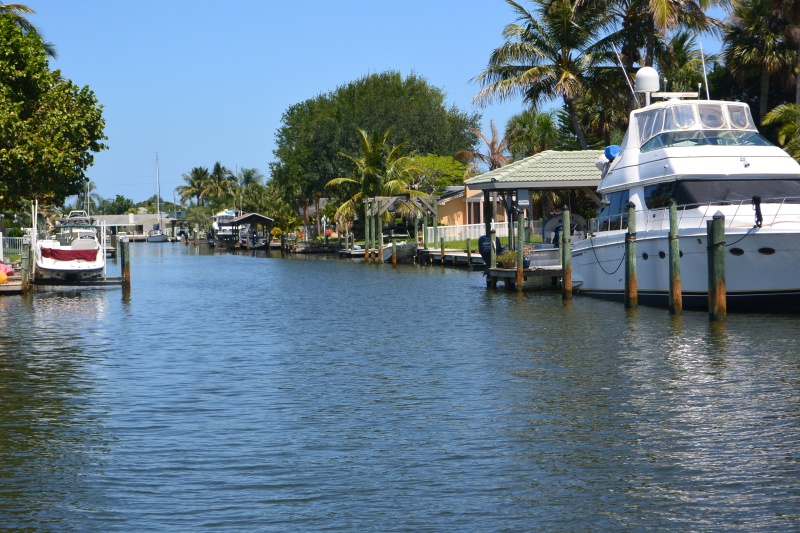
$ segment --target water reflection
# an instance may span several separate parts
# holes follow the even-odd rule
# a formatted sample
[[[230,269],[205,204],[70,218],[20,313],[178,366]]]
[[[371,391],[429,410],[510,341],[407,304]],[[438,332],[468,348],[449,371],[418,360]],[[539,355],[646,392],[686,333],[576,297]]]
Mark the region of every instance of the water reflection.
[[[139,530],[465,530],[617,531],[622,530],[714,530],[721,524],[748,531],[796,529],[800,521],[797,445],[800,440],[800,352],[795,346],[800,327],[792,317],[730,316],[722,329],[702,312],[673,316],[660,309],[625,310],[622,305],[579,298],[565,302],[558,291],[527,293],[486,290],[481,274],[418,266],[390,267],[311,257],[285,259],[248,254],[223,254],[192,245],[132,246],[132,287],[129,296],[110,289],[41,291],[32,298],[0,298],[0,310],[7,319],[0,338],[0,523],[12,529]]]

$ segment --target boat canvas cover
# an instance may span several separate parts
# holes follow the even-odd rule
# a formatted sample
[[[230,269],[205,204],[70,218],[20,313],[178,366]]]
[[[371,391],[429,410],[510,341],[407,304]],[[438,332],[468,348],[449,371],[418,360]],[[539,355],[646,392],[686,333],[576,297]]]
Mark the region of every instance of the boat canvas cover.
[[[53,259],[59,261],[70,261],[74,260],[95,261],[99,250],[95,249],[77,250],[69,250],[49,248],[42,248],[41,251],[43,257]]]

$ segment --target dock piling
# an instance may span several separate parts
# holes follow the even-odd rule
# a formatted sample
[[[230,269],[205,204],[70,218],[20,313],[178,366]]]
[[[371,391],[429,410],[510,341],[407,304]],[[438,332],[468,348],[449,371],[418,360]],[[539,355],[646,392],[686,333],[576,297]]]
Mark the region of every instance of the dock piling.
[[[635,205],[632,201],[627,203],[628,229],[625,239],[625,308],[632,309],[638,307],[638,291],[636,267],[636,235],[635,212]]]
[[[562,283],[562,300],[572,300],[572,280],[571,257],[571,247],[570,230],[571,226],[570,217],[570,211],[568,207],[564,206],[562,211],[563,227],[561,234],[561,243]]]
[[[726,296],[725,261],[725,227],[725,216],[719,211],[713,215],[712,221],[707,221],[708,263],[708,308],[710,321],[724,321],[727,313]]]
[[[121,267],[123,283],[123,288],[130,288],[131,281],[130,266],[130,243],[126,240],[121,243],[120,251],[121,259]]]
[[[517,216],[518,220],[517,229],[518,232],[517,245],[516,281],[517,289],[520,293],[523,289],[524,278],[523,271],[524,266],[523,263],[524,258],[522,242],[523,243],[524,220],[523,213],[520,209]]]
[[[677,204],[674,198],[670,201],[669,214],[670,225],[669,236],[669,269],[670,283],[669,306],[670,314],[677,315],[682,314],[682,294],[680,264],[680,255],[678,229]]]

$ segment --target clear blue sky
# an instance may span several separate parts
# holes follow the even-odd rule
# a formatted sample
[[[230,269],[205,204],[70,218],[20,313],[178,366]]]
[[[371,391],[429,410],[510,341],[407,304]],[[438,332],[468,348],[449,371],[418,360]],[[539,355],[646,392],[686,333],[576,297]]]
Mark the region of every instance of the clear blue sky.
[[[524,109],[521,100],[476,109],[471,101],[480,88],[470,81],[485,68],[491,51],[502,43],[502,28],[516,18],[504,0],[406,0],[400,3],[362,0],[230,0],[226,2],[203,0],[21,0],[38,13],[29,17],[49,42],[55,44],[58,56],[50,65],[79,86],[89,85],[104,108],[108,149],[96,155],[88,174],[100,196],[113,199],[118,193],[138,203],[155,194],[155,159],[158,152],[162,198],[172,201],[174,188],[183,183],[182,175],[195,166],[212,167],[217,160],[229,168],[257,168],[267,177],[282,113],[291,105],[332,90],[367,74],[392,70],[421,76],[446,93],[448,102],[467,112],[479,111],[483,116],[483,131],[488,135],[490,118],[501,132],[508,118]]]

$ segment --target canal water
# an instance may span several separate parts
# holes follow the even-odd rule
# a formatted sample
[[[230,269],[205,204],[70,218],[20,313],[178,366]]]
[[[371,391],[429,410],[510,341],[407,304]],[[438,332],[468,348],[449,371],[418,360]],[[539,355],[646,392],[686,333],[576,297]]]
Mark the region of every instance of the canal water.
[[[705,313],[688,312],[678,319],[659,309],[624,310],[622,305],[580,298],[565,304],[555,292],[525,293],[487,290],[481,273],[431,267],[371,265],[328,257],[287,258],[213,253],[190,245],[132,243],[132,289],[60,289],[0,298],[0,530],[13,531],[779,531],[800,530],[800,321],[798,316],[734,315],[725,324],[710,324]]]

